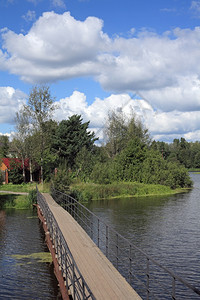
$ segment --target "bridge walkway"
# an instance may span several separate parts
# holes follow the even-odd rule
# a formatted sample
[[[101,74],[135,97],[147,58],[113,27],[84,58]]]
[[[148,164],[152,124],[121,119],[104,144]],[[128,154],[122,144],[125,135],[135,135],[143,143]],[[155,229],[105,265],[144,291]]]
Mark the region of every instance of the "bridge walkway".
[[[57,204],[49,194],[43,192],[43,195],[61,230],[76,263],[81,273],[94,296],[98,300],[118,300],[116,299],[125,300],[139,300],[141,298],[128,283],[99,249],[82,228],[73,218],[70,214]]]

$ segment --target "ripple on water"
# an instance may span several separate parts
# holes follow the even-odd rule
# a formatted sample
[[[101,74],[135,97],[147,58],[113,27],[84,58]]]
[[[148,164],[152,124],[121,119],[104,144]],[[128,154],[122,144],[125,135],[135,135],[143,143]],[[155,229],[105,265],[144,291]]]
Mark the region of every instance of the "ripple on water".
[[[60,299],[59,295],[59,291],[56,279],[54,275],[53,268],[47,247],[44,241],[44,233],[36,217],[36,213],[31,210],[25,210],[21,211],[15,210],[6,210],[4,211],[0,211],[0,299],[13,299],[17,300],[30,299],[28,300],[36,299],[40,300],[47,299]]]

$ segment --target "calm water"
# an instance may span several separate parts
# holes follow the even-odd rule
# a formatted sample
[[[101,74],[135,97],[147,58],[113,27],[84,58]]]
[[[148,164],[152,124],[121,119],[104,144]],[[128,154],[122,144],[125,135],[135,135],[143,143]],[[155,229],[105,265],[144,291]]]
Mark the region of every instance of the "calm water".
[[[167,197],[141,198],[121,199],[97,201],[92,202],[87,206],[91,210],[108,224],[140,248],[167,267],[200,289],[200,174],[190,174],[194,183],[194,189],[188,193],[181,194]],[[189,299],[183,295],[180,299]]]
[[[37,299],[60,299],[57,298],[59,291],[58,292],[57,282],[54,276],[52,264],[45,262],[41,262],[33,257],[28,257],[20,259],[17,259],[15,255],[31,255],[34,253],[42,253],[39,257],[44,254],[47,250],[44,240],[44,235],[36,215],[36,213],[31,210],[16,210],[0,210],[0,299],[4,300],[9,299],[30,299],[28,300]]]
[[[104,221],[140,248],[158,260],[165,266],[169,268],[189,281],[200,289],[200,178],[200,174],[190,174],[194,183],[194,189],[188,193],[167,197],[121,199],[98,201],[91,202],[88,207]],[[9,299],[59,299],[58,292],[57,283],[53,273],[53,266],[49,263],[40,262],[35,259],[27,258],[21,261],[12,256],[18,254],[29,254],[47,251],[42,230],[36,217],[36,213],[31,210],[24,211],[10,210],[0,210],[0,300]],[[187,298],[184,294],[179,299],[198,299],[195,297]]]

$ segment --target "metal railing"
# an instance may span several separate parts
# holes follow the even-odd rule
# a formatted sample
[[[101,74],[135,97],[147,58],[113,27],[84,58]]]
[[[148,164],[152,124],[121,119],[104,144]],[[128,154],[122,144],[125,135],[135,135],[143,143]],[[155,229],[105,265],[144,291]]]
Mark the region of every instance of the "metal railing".
[[[37,202],[44,217],[47,225],[48,230],[54,246],[57,257],[58,262],[62,272],[63,278],[65,278],[67,292],[68,291],[71,293],[73,300],[79,299],[82,300],[90,299],[95,300],[95,298],[92,293],[80,272],[75,262],[61,231],[56,220],[53,215],[45,199],[41,193],[37,189]]]
[[[52,196],[55,201],[71,214],[74,218],[81,226],[100,249],[112,263],[116,268],[126,279],[129,283],[143,299],[187,299],[199,299],[200,295],[200,290],[165,267],[144,252],[102,221],[94,214],[83,205],[73,198],[68,195],[55,190],[52,190]]]

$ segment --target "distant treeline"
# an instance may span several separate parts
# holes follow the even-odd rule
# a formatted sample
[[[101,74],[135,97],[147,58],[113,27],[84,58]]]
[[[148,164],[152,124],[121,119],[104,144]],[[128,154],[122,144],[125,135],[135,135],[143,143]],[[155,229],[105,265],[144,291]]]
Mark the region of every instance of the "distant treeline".
[[[164,142],[154,141],[152,142],[151,147],[154,150],[158,150],[161,154],[164,159],[168,161],[175,162],[179,162],[187,168],[190,169],[200,169],[200,143],[199,141],[193,142],[188,142],[183,138],[179,139],[175,139],[174,138],[173,143],[168,143],[170,144]]]
[[[74,115],[65,120],[57,122],[52,119],[52,112],[55,108],[48,86],[36,87],[31,92],[27,103],[16,115],[16,134],[10,143],[6,137],[0,137],[0,153],[3,158],[9,155],[20,158],[23,166],[26,159],[29,158],[30,181],[32,181],[32,175],[35,165],[40,168],[41,180],[50,181],[52,178],[57,188],[61,185],[67,187],[72,180],[102,184],[108,184],[116,182],[136,182],[148,184],[159,184],[168,186],[173,189],[178,188],[190,187],[192,183],[185,167],[189,168],[194,167],[200,167],[200,145],[198,142],[194,143],[188,143],[183,139],[179,140],[177,139],[171,144],[160,142],[151,141],[148,131],[133,113],[129,119],[120,112],[113,111],[109,113],[107,121],[104,125],[104,142],[101,146],[97,146],[95,142],[98,140],[94,133],[89,131],[89,122],[83,122],[81,115]],[[25,177],[25,169],[16,171],[9,170],[14,173],[16,180],[16,175],[21,172],[19,180],[23,181]]]

